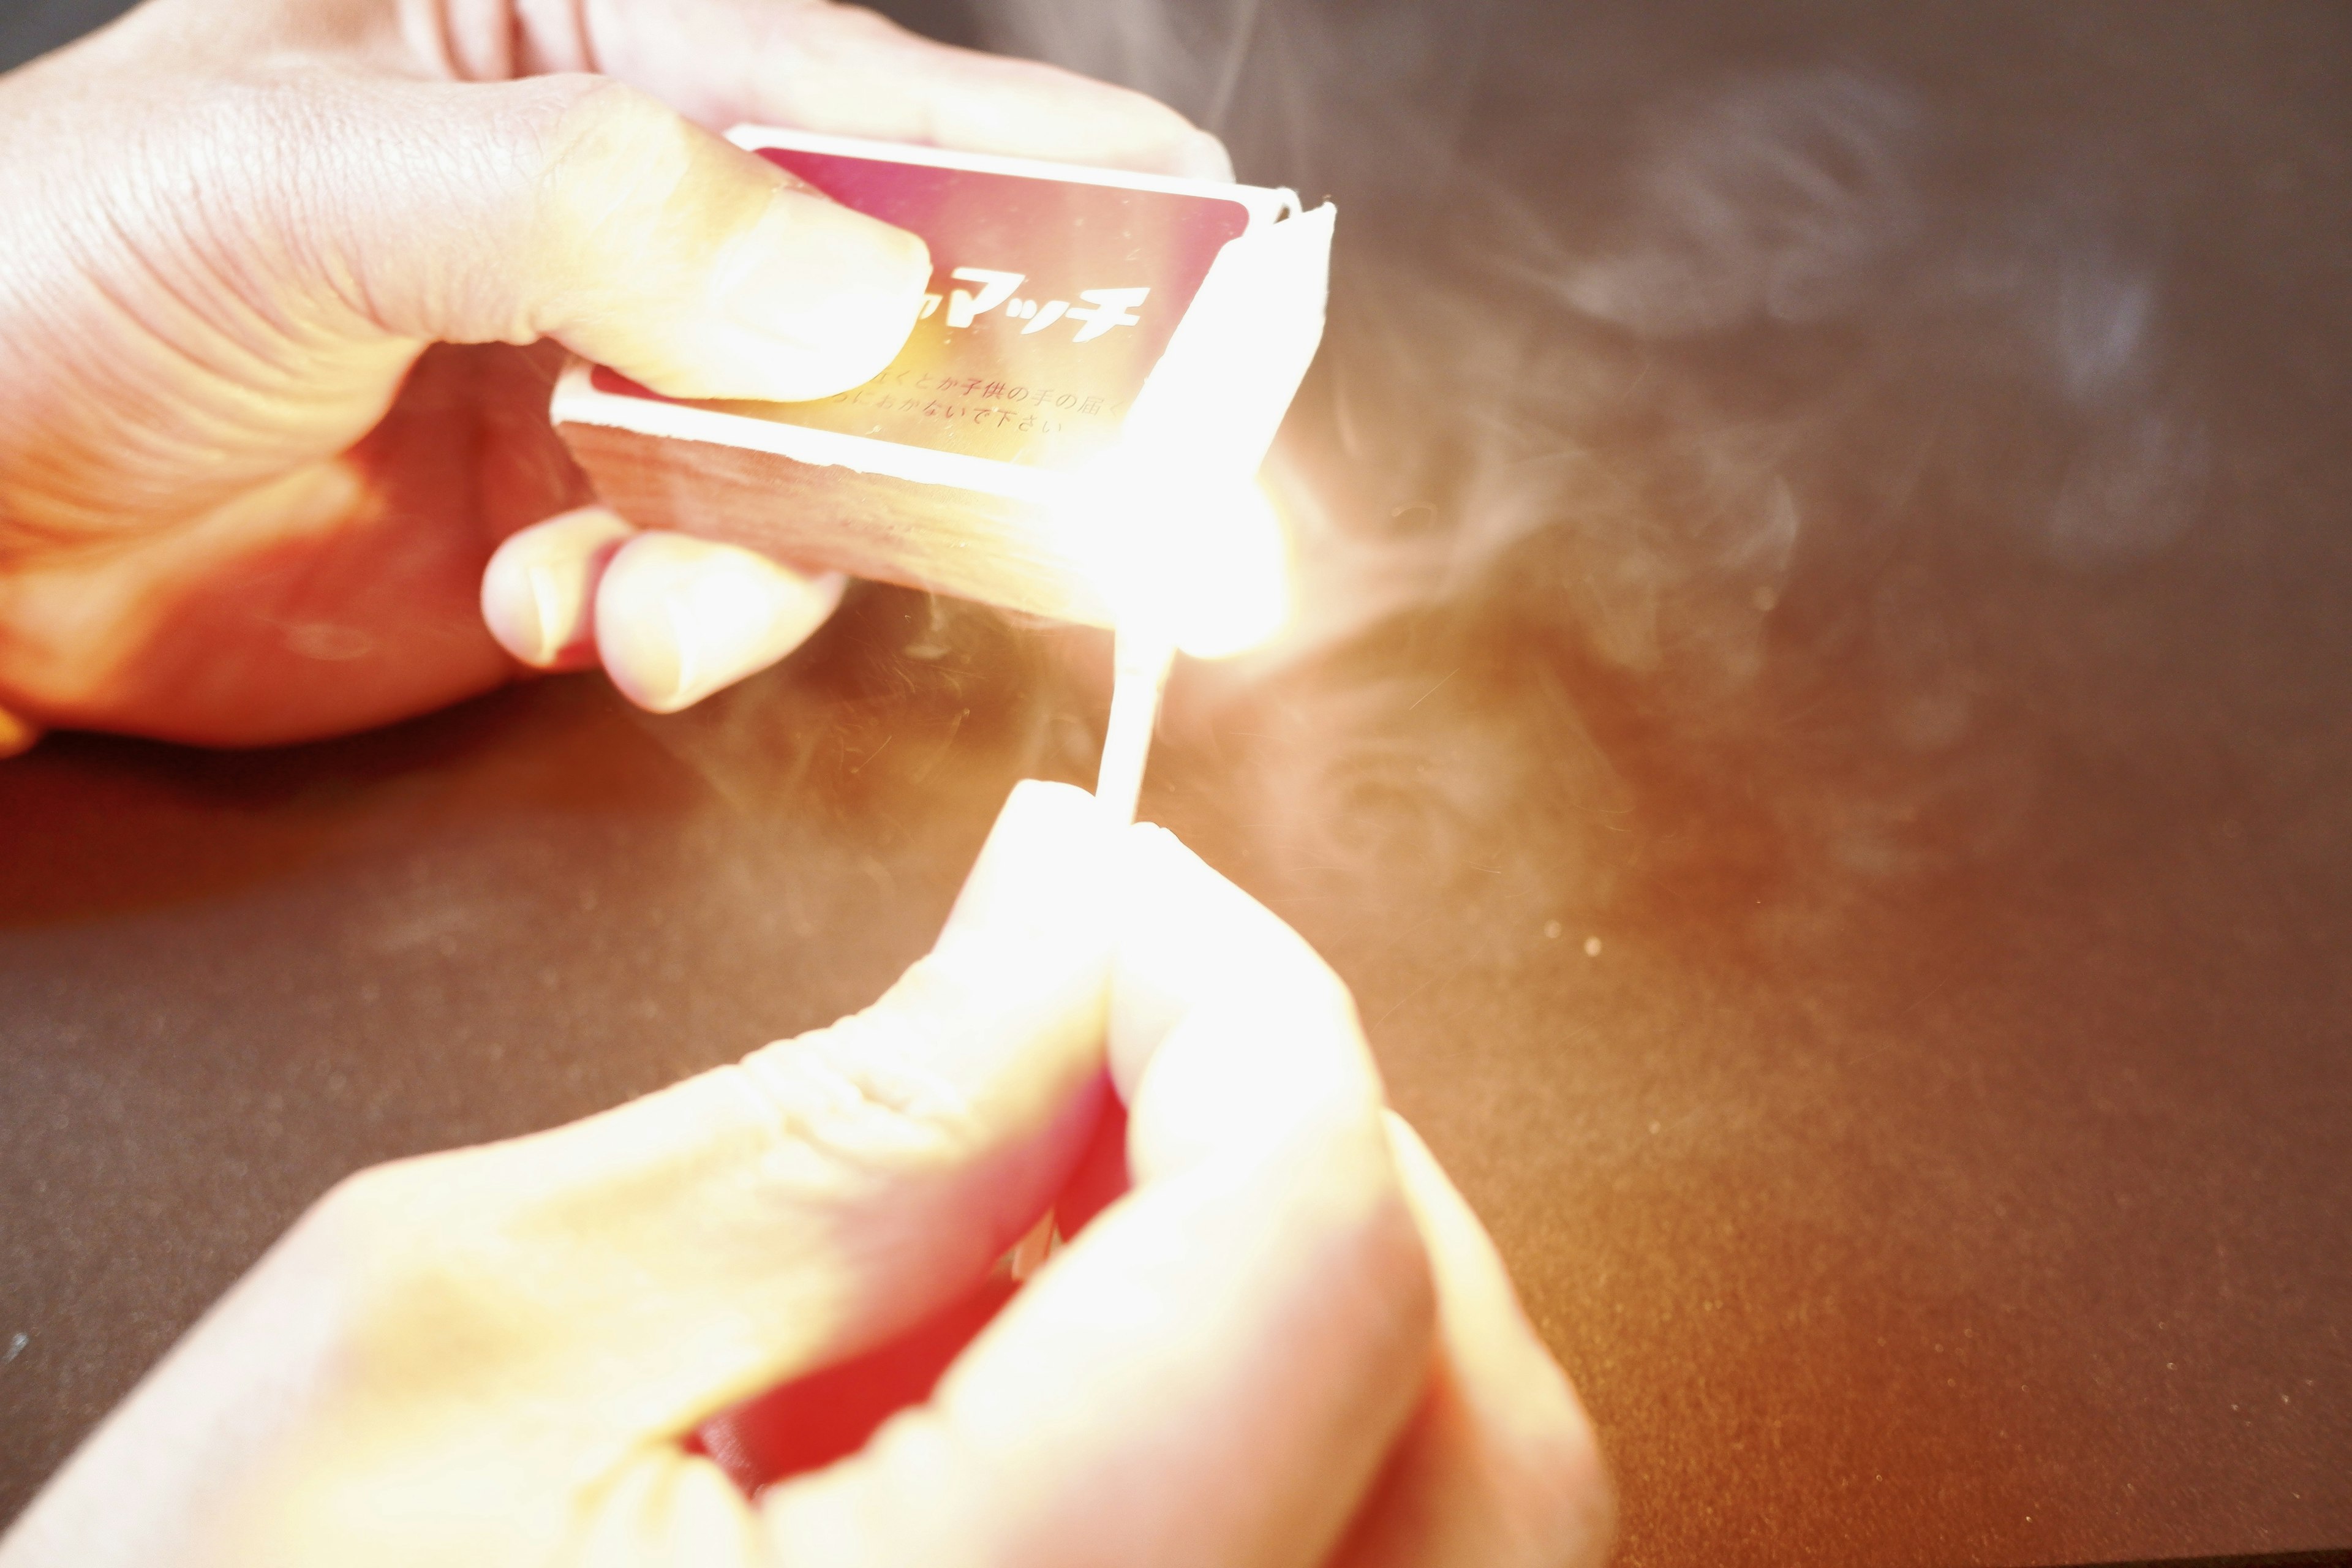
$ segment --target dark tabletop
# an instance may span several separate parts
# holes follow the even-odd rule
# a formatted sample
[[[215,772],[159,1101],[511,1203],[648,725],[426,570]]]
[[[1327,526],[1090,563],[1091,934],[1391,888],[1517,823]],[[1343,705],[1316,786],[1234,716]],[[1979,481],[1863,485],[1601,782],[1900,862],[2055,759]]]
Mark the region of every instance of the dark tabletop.
[[[1338,196],[1345,215],[1332,336],[1286,438],[1290,506],[1306,536],[1308,609],[1293,646],[1241,669],[1181,671],[1144,806],[1295,921],[1354,983],[1395,1099],[1463,1183],[1595,1415],[1624,1493],[1623,1563],[2059,1563],[2352,1547],[2352,12],[2337,5],[1265,5],[1181,8],[1038,0],[929,20],[1145,85],[1220,125],[1251,175]],[[1085,777],[1099,725],[1101,644],[875,589],[788,665],[686,717],[635,716],[590,677],[538,682],[375,736],[245,756],[63,736],[0,768],[0,1513],[11,1515],[103,1411],[310,1199],[358,1164],[570,1119],[862,1005],[926,944],[1004,790],[1023,773]],[[68,36],[76,8],[51,0],[9,20],[14,47]]]

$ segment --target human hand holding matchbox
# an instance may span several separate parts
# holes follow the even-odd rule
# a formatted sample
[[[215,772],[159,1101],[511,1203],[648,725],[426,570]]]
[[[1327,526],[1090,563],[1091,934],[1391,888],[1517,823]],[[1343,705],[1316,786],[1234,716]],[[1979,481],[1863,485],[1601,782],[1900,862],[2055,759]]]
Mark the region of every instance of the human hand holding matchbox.
[[[1230,496],[1248,485],[1321,339],[1334,209],[1303,212],[1290,192],[744,127],[730,138],[842,204],[914,232],[929,245],[934,270],[922,314],[898,359],[866,384],[810,403],[682,402],[663,398],[601,367],[575,362],[558,384],[551,416],[605,502],[629,522],[739,544],[802,568],[833,569],[1066,620],[1109,626],[1122,618],[1117,580],[1150,577],[1138,560],[1183,552],[1185,518],[1171,498]]]

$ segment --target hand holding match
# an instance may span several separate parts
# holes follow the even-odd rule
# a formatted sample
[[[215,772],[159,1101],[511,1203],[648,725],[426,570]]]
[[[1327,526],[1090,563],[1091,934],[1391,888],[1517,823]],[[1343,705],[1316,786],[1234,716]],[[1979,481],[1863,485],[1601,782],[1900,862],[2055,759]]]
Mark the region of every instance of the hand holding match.
[[[1599,1561],[1609,1496],[1586,1422],[1472,1214],[1382,1095],[1345,987],[1296,934],[1159,829],[1118,827],[1079,790],[1030,783],[1015,790],[933,952],[869,1010],[586,1121],[505,1143],[363,1172],[323,1200],[151,1376],[0,1546],[0,1565],[502,1563],[637,1564],[1286,1563],[1339,1568],[1549,1568]],[[994,1262],[1054,1204],[1072,1239],[1017,1291],[992,1277]]]

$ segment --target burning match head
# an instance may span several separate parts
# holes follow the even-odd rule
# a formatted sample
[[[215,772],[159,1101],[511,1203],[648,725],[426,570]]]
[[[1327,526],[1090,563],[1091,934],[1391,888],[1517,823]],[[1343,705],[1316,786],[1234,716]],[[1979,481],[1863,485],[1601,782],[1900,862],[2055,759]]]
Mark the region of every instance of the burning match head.
[[[1118,465],[1097,474],[1087,505],[1118,515],[1119,526],[1094,526],[1090,575],[1101,584],[1127,648],[1131,632],[1136,647],[1162,644],[1198,658],[1228,658],[1268,641],[1288,622],[1292,605],[1290,555],[1286,529],[1266,495],[1256,483]]]
[[[1210,659],[1235,655],[1273,637],[1290,618],[1291,593],[1286,532],[1268,498],[1255,484],[1184,473],[1171,465],[1150,470],[1113,462],[1092,475],[1092,505],[1119,511],[1124,526],[1094,529],[1097,554],[1092,569],[1117,616],[1113,695],[1097,788],[1097,798],[1121,823],[1133,821],[1166,681],[1177,650]]]
[[[1199,658],[1226,658],[1269,641],[1287,622],[1291,614],[1291,572],[1286,533],[1268,498],[1255,483],[1202,494],[1182,531],[1165,537],[1163,553],[1175,558],[1168,580],[1175,606],[1166,621],[1180,649]]]

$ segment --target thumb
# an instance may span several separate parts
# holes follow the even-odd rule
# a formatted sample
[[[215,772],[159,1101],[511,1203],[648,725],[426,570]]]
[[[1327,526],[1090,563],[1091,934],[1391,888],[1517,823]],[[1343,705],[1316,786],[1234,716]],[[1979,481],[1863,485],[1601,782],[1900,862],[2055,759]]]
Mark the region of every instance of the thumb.
[[[529,342],[548,337],[669,395],[783,400],[821,397],[871,378],[897,354],[917,318],[931,266],[920,238],[840,205],[635,89],[596,76],[555,76],[499,84],[355,83],[352,134],[323,166],[305,159],[310,189],[291,192],[306,228],[323,212],[331,263],[357,285],[349,294],[375,326],[398,337],[424,341]]]

